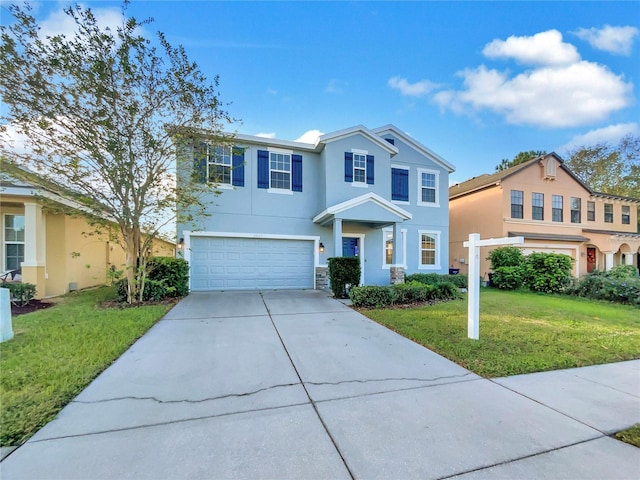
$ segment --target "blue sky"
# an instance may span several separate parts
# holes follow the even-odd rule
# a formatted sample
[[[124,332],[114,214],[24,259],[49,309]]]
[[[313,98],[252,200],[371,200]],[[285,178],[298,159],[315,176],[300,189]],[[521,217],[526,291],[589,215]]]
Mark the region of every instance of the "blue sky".
[[[615,143],[626,133],[640,134],[638,98],[640,71],[640,2],[278,2],[132,1],[128,13],[139,19],[154,17],[148,31],[162,30],[172,44],[182,44],[208,77],[220,75],[220,92],[232,116],[242,121],[231,127],[240,133],[266,135],[288,140],[309,139],[317,132],[326,133],[360,124],[372,128],[392,123],[455,165],[452,183],[492,171],[502,158],[511,158],[522,150],[556,151],[563,156],[571,146],[607,141]],[[37,17],[48,29],[64,29],[64,24],[56,14],[63,4],[55,2],[37,3]],[[120,2],[87,2],[108,23],[120,10]]]

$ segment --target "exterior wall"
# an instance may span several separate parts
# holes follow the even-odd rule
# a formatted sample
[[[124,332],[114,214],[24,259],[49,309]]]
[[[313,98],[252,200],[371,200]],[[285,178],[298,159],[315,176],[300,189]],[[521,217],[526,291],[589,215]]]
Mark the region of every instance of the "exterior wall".
[[[197,227],[186,223],[178,224],[177,238],[183,238],[186,231],[256,235],[264,234],[317,237],[324,246],[324,252],[318,252],[318,267],[326,266],[328,258],[343,255],[335,251],[332,222],[324,226],[314,223],[311,219],[328,208],[371,192],[391,202],[391,164],[409,166],[409,202],[396,202],[399,207],[411,213],[413,218],[401,224],[406,236],[406,273],[429,272],[446,273],[449,241],[448,191],[448,169],[395,138],[395,144],[401,152],[392,158],[385,148],[363,135],[355,134],[341,139],[328,141],[319,154],[303,149],[276,147],[302,156],[303,187],[301,192],[274,193],[257,187],[257,150],[270,149],[268,140],[262,145],[237,141],[236,146],[245,148],[244,187],[222,188],[222,194],[216,197],[212,194],[206,199],[210,204],[210,216],[197,218]],[[346,212],[342,227],[343,237],[355,236],[359,238],[365,284],[389,285],[390,280],[389,265],[384,264],[384,234],[382,228],[398,220],[395,214],[370,204],[355,207]],[[345,180],[345,153],[353,149],[363,150],[374,157],[374,184],[356,186]],[[438,207],[418,206],[418,167],[437,171],[439,175]],[[439,241],[439,261],[435,268],[419,269],[420,247],[420,231],[437,233]],[[188,150],[186,164],[191,163]]]
[[[545,180],[543,166],[536,163],[502,180],[499,186],[452,199],[450,204],[452,261],[456,260],[456,253],[463,252],[461,258],[469,256],[466,248],[462,248],[462,241],[466,240],[469,233],[478,232],[482,238],[507,236],[511,232],[535,235],[553,235],[575,237],[583,237],[589,240],[578,241],[525,238],[524,253],[536,251],[569,254],[574,260],[573,274],[579,277],[588,273],[588,248],[596,248],[596,269],[604,270],[607,266],[607,253],[611,257],[609,267],[626,262],[625,253],[634,255],[633,264],[638,265],[637,258],[640,247],[640,236],[636,235],[637,225],[637,202],[616,198],[594,196],[561,167],[557,168],[555,178]],[[511,218],[511,190],[523,191],[523,219]],[[534,192],[544,194],[543,220],[532,220],[532,196]],[[552,195],[563,196],[563,222],[552,221]],[[572,223],[571,218],[571,197],[581,198],[581,222]],[[481,274],[489,271],[490,263],[486,258],[491,248],[484,247],[481,251]],[[604,203],[613,204],[613,223],[604,222]],[[630,224],[622,224],[622,205],[630,206]],[[587,220],[587,202],[595,202],[595,220]],[[499,211],[500,217],[489,213]],[[461,271],[466,272],[466,268],[461,267]]]

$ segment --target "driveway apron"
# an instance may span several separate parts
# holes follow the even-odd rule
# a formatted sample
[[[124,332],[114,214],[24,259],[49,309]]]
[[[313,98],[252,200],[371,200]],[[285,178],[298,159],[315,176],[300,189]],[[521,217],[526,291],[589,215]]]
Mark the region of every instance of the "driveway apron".
[[[486,380],[371,321],[320,291],[287,291],[193,293],[183,300],[77,397],[56,418],[0,464],[0,475],[4,479],[209,478],[448,478],[459,475],[463,478],[563,477],[600,478],[609,471],[611,478],[636,478],[640,467],[640,450],[604,436],[625,423],[624,416],[608,422],[591,412],[587,399],[573,416],[570,401],[547,390],[541,377]],[[590,382],[597,387],[597,400],[632,417],[640,411],[640,394],[634,382],[640,363],[628,362],[611,370],[548,378],[556,391],[563,381],[579,382],[568,390],[583,393]],[[600,382],[617,375],[625,383],[621,389]],[[606,389],[615,390],[613,405]]]

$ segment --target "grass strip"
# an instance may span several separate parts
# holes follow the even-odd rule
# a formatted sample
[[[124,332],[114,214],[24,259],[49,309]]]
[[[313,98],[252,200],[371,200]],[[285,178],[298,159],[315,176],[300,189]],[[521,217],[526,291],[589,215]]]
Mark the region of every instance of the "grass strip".
[[[70,294],[56,299],[57,306],[13,318],[14,339],[0,344],[0,446],[20,445],[40,428],[53,419],[60,410],[97,376],[123,353],[167,312],[169,305],[152,305],[127,308],[102,308],[98,305],[115,297],[113,288],[106,287]]]
[[[615,438],[624,442],[635,446],[640,448],[640,424],[635,424],[634,426],[628,429],[622,431],[615,434]]]
[[[480,297],[480,340],[467,339],[467,298],[435,305],[404,309],[362,310],[363,314],[376,321],[482,376],[497,377],[615,362],[640,358],[640,309],[634,307],[565,296],[556,296],[516,291],[504,291],[483,288]]]

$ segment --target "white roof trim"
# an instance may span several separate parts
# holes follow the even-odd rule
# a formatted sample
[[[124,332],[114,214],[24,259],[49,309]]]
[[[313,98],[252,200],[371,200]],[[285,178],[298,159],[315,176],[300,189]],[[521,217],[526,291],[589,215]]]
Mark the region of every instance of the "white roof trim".
[[[369,202],[372,202],[378,205],[403,219],[403,221],[412,219],[412,214],[372,192],[370,192],[346,201],[332,206],[328,208],[313,218],[313,223],[318,223],[325,220],[328,217],[342,212]]]
[[[377,135],[372,131],[362,125],[358,125],[356,126],[330,133],[320,136],[319,143],[325,144],[351,136],[361,134],[380,146],[380,147],[389,152],[392,156],[399,153],[399,149],[382,138]]]
[[[255,144],[306,151],[311,151],[316,152],[320,150],[317,144],[312,144],[285,140],[242,134],[231,134],[234,142]]]
[[[426,156],[427,156],[444,168],[451,172],[455,171],[455,167],[440,156],[422,144],[398,129],[396,126],[390,124],[371,130],[377,135],[382,135],[385,133],[389,132],[397,136],[413,148]]]

